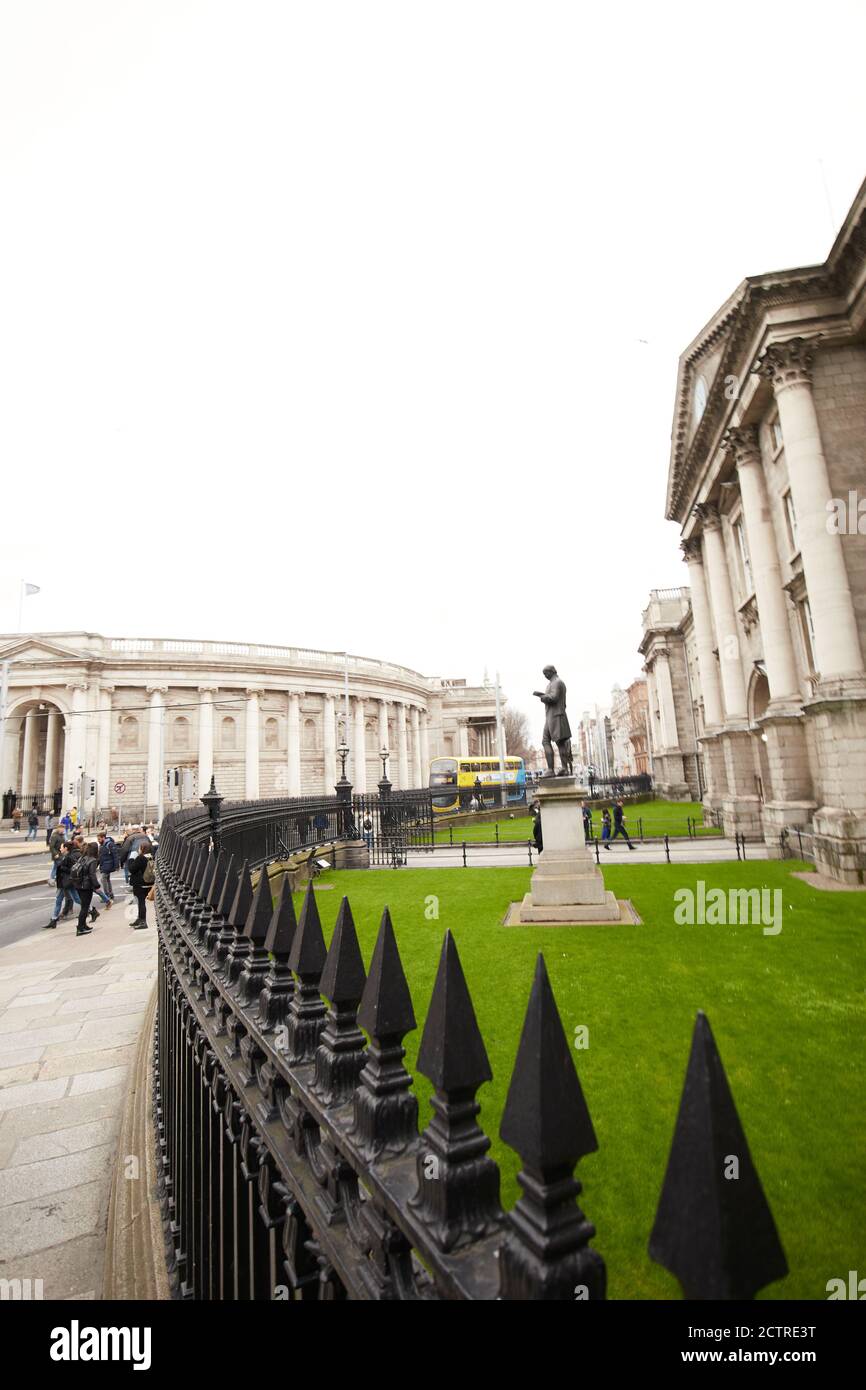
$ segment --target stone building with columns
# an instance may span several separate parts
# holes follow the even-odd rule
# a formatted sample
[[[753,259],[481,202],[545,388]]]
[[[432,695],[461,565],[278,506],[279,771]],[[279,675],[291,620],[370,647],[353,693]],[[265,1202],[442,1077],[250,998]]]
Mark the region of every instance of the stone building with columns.
[[[763,832],[771,853],[778,852],[780,832],[799,825],[812,829],[815,859],[822,870],[847,882],[863,882],[866,872],[866,540],[858,529],[859,505],[866,489],[866,190],[864,183],[824,264],[746,278],[680,357],[665,515],[679,523],[688,571],[701,708],[700,744],[706,778],[705,803],[730,832]]]
[[[495,699],[493,691],[458,680],[431,678],[390,662],[315,650],[205,641],[109,638],[84,632],[0,636],[0,661],[9,661],[9,682],[0,776],[1,791],[47,800],[60,788],[64,807],[76,802],[84,813],[122,805],[125,816],[156,816],[162,779],[164,805],[176,808],[179,798],[201,795],[215,773],[219,791],[228,799],[332,794],[341,769],[337,749],[344,741],[349,747],[347,774],[357,793],[375,789],[382,772],[380,749],[388,748],[388,777],[398,789],[426,786],[431,756],[495,751]]]
[[[663,796],[675,800],[700,800],[704,788],[703,770],[698,745],[698,714],[694,700],[694,670],[696,653],[689,587],[651,590],[648,604],[642,615],[643,635],[639,650],[644,659],[646,682],[646,710],[655,790]]]

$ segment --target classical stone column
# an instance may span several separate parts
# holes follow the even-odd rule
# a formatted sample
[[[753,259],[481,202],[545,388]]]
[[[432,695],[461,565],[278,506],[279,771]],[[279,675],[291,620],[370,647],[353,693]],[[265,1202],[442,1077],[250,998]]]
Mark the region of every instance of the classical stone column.
[[[704,551],[708,574],[710,600],[719,650],[719,661],[726,722],[730,724],[743,723],[747,720],[747,705],[740,650],[740,637],[738,631],[725,549],[721,533],[721,523],[717,508],[709,504],[699,504],[695,509],[703,525]]]
[[[290,691],[288,695],[287,728],[287,790],[290,797],[301,796],[301,747],[300,724],[300,700],[303,692]]]
[[[260,795],[259,762],[260,748],[259,721],[260,713],[259,700],[263,690],[259,688],[250,688],[245,691],[246,698],[245,713],[245,799],[250,800],[258,800]]]
[[[700,536],[681,543],[682,550],[687,565],[701,687],[703,697],[705,726],[711,730],[723,724],[723,716],[718,665],[714,650],[715,645],[704,568]]]
[[[458,726],[459,750],[459,757],[463,758],[467,758],[469,754],[468,719],[458,719]]]
[[[87,730],[86,708],[88,685],[85,681],[69,682],[66,688],[70,693],[70,701],[71,707],[66,720],[66,736],[64,761],[63,794],[65,805],[70,806],[76,803],[81,793],[77,780],[81,772],[85,770]],[[70,784],[74,785],[70,793]]]
[[[32,708],[26,713],[24,721],[24,747],[22,771],[22,784],[21,791],[23,796],[28,797],[37,795],[38,741],[38,712]]]
[[[388,711],[389,701],[382,699],[379,702],[379,714],[378,718],[379,726],[379,750],[389,748],[389,726]]]
[[[756,428],[728,429],[722,447],[732,454],[738,474],[744,519],[759,618],[764,659],[771,698],[775,701],[799,702],[799,689],[785,593],[783,589],[779,561]]]
[[[54,708],[49,710],[47,720],[46,745],[43,785],[43,796],[49,799],[56,791],[59,768],[59,740],[62,726],[60,712]]]
[[[410,710],[410,716],[412,736],[413,783],[417,789],[425,785],[425,772],[422,768],[420,733],[420,718],[418,706],[412,706]]]
[[[162,778],[164,774],[163,759],[164,741],[163,737],[164,719],[164,697],[167,693],[168,686],[147,686],[146,691],[150,698],[148,726],[147,770],[146,793],[146,808],[157,808],[159,804]]]
[[[646,675],[647,685],[647,710],[650,745],[649,753],[654,754],[659,751],[661,742],[660,722],[656,717],[657,691],[653,666],[647,665],[643,668]]]
[[[334,795],[334,790],[337,779],[336,752],[337,743],[336,734],[336,711],[335,696],[331,694],[325,694],[324,700],[323,746],[324,758],[324,793],[330,796]]]
[[[199,796],[205,795],[209,789],[214,773],[214,732],[213,697],[218,691],[218,687],[214,685],[198,686],[199,700],[198,723],[198,786]]]
[[[815,656],[821,680],[863,675],[864,665],[840,535],[828,529],[829,510],[832,494],[811,387],[811,372],[815,349],[803,338],[794,338],[767,348],[753,369],[772,383],[778,407],[793,503],[797,519],[798,536],[815,637]]]
[[[9,790],[20,792],[18,770],[21,750],[20,746],[22,719],[16,714],[5,719],[5,731],[3,753],[3,759],[2,786],[0,790],[4,795]]]
[[[110,784],[111,750],[111,729],[112,697],[115,689],[114,685],[102,685],[97,692],[97,701],[98,715],[97,719],[98,735],[96,766],[96,799],[97,807],[105,809],[111,807],[113,800],[113,790]]]
[[[397,719],[398,751],[398,787],[406,790],[409,786],[409,765],[406,709],[406,705],[401,701],[396,705]]]
[[[353,717],[354,731],[352,737],[352,772],[353,788],[355,793],[362,794],[367,791],[366,766],[365,703],[362,697],[355,697]]]
[[[423,774],[421,785],[425,785],[426,781],[429,777],[430,756],[429,741],[429,713],[423,709],[420,713],[420,752]]]
[[[679,741],[676,721],[675,706],[668,651],[663,647],[656,647],[654,670],[659,700],[662,745],[664,749],[675,749],[679,747]]]

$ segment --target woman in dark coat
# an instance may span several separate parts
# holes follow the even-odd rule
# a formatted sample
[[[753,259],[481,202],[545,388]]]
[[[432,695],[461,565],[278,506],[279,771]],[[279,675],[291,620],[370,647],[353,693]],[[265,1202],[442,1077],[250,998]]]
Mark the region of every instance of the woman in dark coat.
[[[132,925],[136,930],[148,927],[146,917],[146,901],[152,885],[144,882],[144,876],[149,866],[153,864],[152,856],[141,848],[137,855],[129,864],[129,882],[138,904],[138,917]]]
[[[98,845],[88,842],[85,846],[80,859],[74,870],[73,879],[79,895],[80,903],[76,935],[90,934],[92,926],[87,925],[88,913],[93,924],[99,915],[91,900],[96,892],[102,896],[98,870]],[[106,905],[110,907],[110,901]]]

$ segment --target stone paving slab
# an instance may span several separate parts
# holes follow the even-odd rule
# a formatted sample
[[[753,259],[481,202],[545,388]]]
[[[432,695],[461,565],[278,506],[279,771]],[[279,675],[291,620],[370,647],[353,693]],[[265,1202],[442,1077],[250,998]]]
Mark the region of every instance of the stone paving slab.
[[[134,934],[120,912],[102,915],[92,935],[77,939],[73,925],[64,924],[55,932],[37,932],[0,949],[0,1278],[42,1279],[44,1298],[93,1299],[102,1288],[108,1204],[121,1116],[127,1093],[127,1082],[156,975],[156,928]]]

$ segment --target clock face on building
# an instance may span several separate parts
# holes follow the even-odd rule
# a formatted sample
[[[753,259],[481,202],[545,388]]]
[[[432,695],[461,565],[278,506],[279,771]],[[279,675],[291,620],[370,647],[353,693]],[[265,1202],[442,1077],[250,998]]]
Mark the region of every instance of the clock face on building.
[[[693,403],[694,423],[697,425],[701,418],[706,405],[708,392],[705,379],[699,375],[694,388]]]

